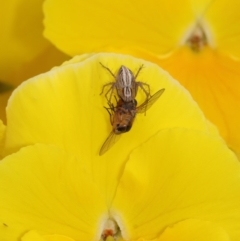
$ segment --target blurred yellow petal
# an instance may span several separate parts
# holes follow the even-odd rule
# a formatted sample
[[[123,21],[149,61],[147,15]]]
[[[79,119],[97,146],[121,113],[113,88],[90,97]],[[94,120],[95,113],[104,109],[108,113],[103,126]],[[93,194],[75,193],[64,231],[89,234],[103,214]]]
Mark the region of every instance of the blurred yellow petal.
[[[186,47],[180,49],[174,53],[171,57],[167,58],[159,59],[158,64],[171,73],[173,77],[179,80],[191,93],[193,97],[198,103],[208,119],[218,126],[221,134],[229,144],[230,148],[234,150],[240,156],[240,97],[240,83],[239,79],[240,73],[240,62],[232,59],[224,55],[207,48],[199,53],[194,53]]]
[[[203,16],[208,9],[211,4],[212,4],[213,0],[199,0],[201,1],[197,0],[198,1],[194,0],[189,0],[189,4],[191,4],[193,12],[194,12],[196,17],[198,18]]]
[[[59,51],[48,41],[42,36],[43,29],[42,20],[43,16],[42,11],[42,6],[43,0],[32,1],[22,0],[11,0],[5,2],[2,5],[0,10],[1,18],[0,27],[1,33],[0,46],[1,44],[0,67],[0,117],[5,123],[5,109],[7,102],[12,90],[16,87],[23,81],[35,75],[39,74],[48,70],[54,66],[58,65],[68,57]]]
[[[230,241],[231,239],[222,227],[217,226],[210,222],[190,219],[191,220],[186,220],[176,224],[172,227],[168,227],[159,238],[155,240],[159,241],[194,241],[192,240],[201,241]]]
[[[57,54],[60,59],[55,59],[57,65],[66,57],[58,51],[42,36],[43,28],[42,20],[43,18],[42,8],[43,0],[27,1],[29,0],[10,0],[3,3],[0,10],[1,16],[1,20],[0,24],[1,36],[0,43],[1,47],[0,64],[0,80],[7,81],[15,86],[25,79],[39,73],[44,69],[41,65],[50,67],[54,66],[54,62],[49,65],[53,58],[53,54]],[[23,79],[18,76],[19,72],[23,65],[28,65],[31,61],[40,57],[45,51],[50,51],[49,55],[39,65],[35,67],[35,71],[31,68],[25,68],[24,72],[28,72],[33,73],[30,75],[27,73],[22,73],[26,77]]]
[[[136,147],[147,140],[161,129],[176,127],[184,127],[197,130],[210,131],[208,123],[200,110],[187,91],[180,86],[169,74],[155,65],[145,61],[128,56],[113,54],[97,54],[88,58],[80,55],[80,63],[76,58],[69,62],[46,73],[31,79],[24,83],[15,91],[10,99],[7,111],[8,123],[7,127],[5,152],[9,153],[17,151],[21,147],[36,143],[54,144],[79,157],[85,163],[86,167],[108,198],[108,204],[112,199],[118,182],[119,172],[123,167],[129,153]],[[104,95],[100,95],[103,85],[114,80],[112,76],[98,63],[103,63],[115,73],[123,63],[135,72],[144,63],[144,68],[140,73],[138,79],[147,83],[151,86],[151,94],[165,87],[165,92],[146,114],[138,115],[131,131],[121,136],[120,140],[103,156],[99,157],[99,150],[112,129],[107,111],[102,107],[107,106],[107,101]],[[139,90],[138,103],[142,103],[145,96],[143,91]]]
[[[1,120],[0,121],[0,160],[2,156],[2,150],[4,145],[5,139],[5,134],[6,128]]]
[[[47,0],[44,5],[45,21],[45,36],[59,48],[66,53],[72,55],[80,54],[86,52],[96,52],[111,51],[112,47],[118,49],[123,47],[140,49],[144,48],[157,53],[167,53],[178,45],[179,41],[187,30],[186,26],[190,27],[194,19],[191,6],[187,0],[172,3],[167,0],[161,0],[143,1],[132,0],[102,1],[91,0],[86,2],[74,0],[70,2],[66,0]],[[179,11],[179,9],[184,9],[184,11]]]
[[[163,232],[167,227],[186,219],[193,219],[206,220],[221,228],[226,231],[232,241],[238,241],[240,236],[240,231],[239,227],[240,223],[240,165],[235,155],[229,150],[221,139],[199,131],[188,130],[181,128],[175,128],[168,130],[162,130],[143,145],[133,151],[124,169],[110,213],[118,221],[124,240],[134,240],[140,238],[149,240]]]
[[[63,235],[80,240],[92,240],[99,239],[101,222],[108,215],[105,201],[105,197],[101,194],[101,190],[97,189],[95,185],[85,171],[82,160],[68,154],[59,148],[53,146],[39,145],[25,147],[15,154],[8,156],[0,162],[0,222],[5,224],[0,227],[0,236],[3,241],[13,241],[18,240],[23,234],[30,230],[36,230],[42,235],[49,235],[56,234]]]
[[[215,47],[219,50],[239,59],[240,57],[240,44],[239,46],[240,38],[240,16],[239,12],[240,6],[240,1],[236,0],[219,0],[215,1],[212,1],[203,17],[208,23],[212,33],[214,39]]]
[[[21,64],[29,61],[35,57],[45,49],[49,44],[49,42],[45,40],[42,35],[43,26],[42,25],[42,6],[43,0],[30,1],[26,0],[12,0],[4,2],[1,7],[1,17],[2,21],[0,22],[1,38],[0,72],[0,79],[7,79],[8,75],[13,71],[18,68]]]
[[[5,118],[6,112],[5,108],[7,104],[7,101],[9,97],[11,92],[14,88],[14,86],[6,82],[6,81],[4,82],[0,80],[0,120],[4,121],[5,123]]]
[[[154,0],[146,2],[138,2],[134,0],[114,2],[110,1],[101,2],[94,0],[89,1],[86,3],[75,0],[70,3],[65,0],[58,1],[54,0],[47,0],[44,5],[45,21],[45,35],[49,39],[62,50],[71,55],[75,55],[83,52],[104,51],[115,48],[117,52],[122,48],[127,48],[129,51],[145,49],[156,54],[165,54],[170,52],[181,43],[183,37],[187,33],[198,23],[208,26],[214,43],[214,47],[235,57],[240,57],[240,50],[239,46],[240,36],[240,17],[239,13],[240,3],[238,0],[219,0],[217,1],[205,0],[200,1],[186,0],[179,2],[162,0],[158,1]]]
[[[6,121],[6,111],[5,109],[7,105],[7,102],[11,94],[13,89],[17,87],[21,82],[31,77],[41,73],[47,71],[52,68],[52,67],[60,64],[68,58],[67,56],[63,54],[59,51],[54,48],[54,47],[50,45],[35,58],[30,61],[26,63],[24,63],[17,69],[12,70],[7,79],[6,85],[7,83],[8,85],[8,91],[4,91],[3,93],[0,93],[0,119],[2,119],[5,123]]]

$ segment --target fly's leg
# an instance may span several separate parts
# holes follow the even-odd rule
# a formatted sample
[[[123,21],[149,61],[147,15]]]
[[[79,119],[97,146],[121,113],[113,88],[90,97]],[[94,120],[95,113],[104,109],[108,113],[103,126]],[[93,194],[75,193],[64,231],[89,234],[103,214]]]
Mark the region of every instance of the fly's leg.
[[[110,102],[108,103],[109,107],[104,107],[107,111],[109,113],[110,119],[110,123],[113,124],[113,114],[115,113],[115,109],[114,105]]]
[[[106,100],[107,98],[108,103],[112,103],[111,102],[113,91],[114,87],[115,89],[115,84],[116,83],[113,82],[103,85],[102,90],[100,94],[101,95],[104,91],[104,90],[107,86],[111,85],[111,86],[107,91],[105,95]],[[109,93],[110,91],[110,95]]]
[[[143,90],[146,96],[146,100],[147,100],[151,97],[150,92],[150,86],[147,84],[139,81],[137,82],[136,83],[136,92],[137,94],[137,90],[138,86]],[[142,64],[139,68],[135,76],[135,80],[136,80],[141,70],[143,69],[144,65]]]
[[[115,95],[114,96],[114,97],[117,104],[117,99]]]
[[[112,125],[112,113],[110,112],[112,111],[111,108],[108,108],[108,107],[104,107],[107,111],[109,115],[110,118],[110,121]],[[110,109],[110,110],[109,110]],[[111,110],[111,111],[110,111]]]
[[[144,66],[143,63],[139,68],[134,78],[135,78],[136,81],[137,77]]]
[[[151,97],[150,92],[150,86],[148,84],[141,82],[137,82],[137,86],[139,86],[144,92],[146,96],[146,99],[150,99],[148,98]]]
[[[101,95],[104,91],[105,87],[109,86],[110,84],[111,86],[106,93],[105,96],[109,104],[110,103],[111,103],[112,96],[114,87],[116,87],[116,86],[115,82],[111,82],[109,83],[104,85],[100,94]],[[107,70],[114,78],[115,81],[116,79],[116,77],[110,69],[102,64],[103,63],[99,62],[101,66]],[[111,91],[109,98],[108,96],[110,91]]]
[[[110,85],[112,85],[107,92],[108,94],[109,90],[111,90],[113,88],[114,82],[109,82],[111,83],[108,83],[104,85],[103,84],[102,90],[100,94],[101,96],[102,94],[103,93],[105,88]]]
[[[107,70],[114,78],[115,80],[116,78],[116,77],[109,68],[105,66],[100,62],[99,62],[101,66]]]
[[[138,86],[143,90],[146,95],[146,103],[151,97],[150,90],[150,86],[148,84],[141,82],[137,82],[137,86]],[[147,102],[146,104],[145,109],[145,116],[146,114],[147,106]]]

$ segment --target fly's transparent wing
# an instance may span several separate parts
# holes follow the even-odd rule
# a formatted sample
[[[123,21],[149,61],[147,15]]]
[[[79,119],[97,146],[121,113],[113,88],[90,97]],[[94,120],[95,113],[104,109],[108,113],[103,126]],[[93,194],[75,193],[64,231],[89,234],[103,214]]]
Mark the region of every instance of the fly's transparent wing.
[[[164,88],[160,90],[156,92],[156,93],[146,100],[146,101],[136,108],[138,114],[139,113],[146,113],[146,112],[158,99],[163,93],[165,90]]]
[[[103,144],[100,150],[99,154],[100,156],[102,155],[110,149],[119,139],[121,135],[117,134],[119,135],[116,134],[112,131],[107,138]]]

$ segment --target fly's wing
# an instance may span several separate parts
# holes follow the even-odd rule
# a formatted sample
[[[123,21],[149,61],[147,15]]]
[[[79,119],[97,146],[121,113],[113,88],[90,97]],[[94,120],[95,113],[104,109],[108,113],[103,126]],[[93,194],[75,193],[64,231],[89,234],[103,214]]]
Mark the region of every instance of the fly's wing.
[[[165,90],[164,88],[158,91],[153,95],[149,98],[142,104],[136,108],[138,114],[139,113],[145,113],[158,99],[163,93]]]
[[[102,155],[110,149],[119,139],[121,135],[117,134],[119,135],[116,134],[112,131],[107,138],[103,144],[100,150],[99,154],[100,156]]]

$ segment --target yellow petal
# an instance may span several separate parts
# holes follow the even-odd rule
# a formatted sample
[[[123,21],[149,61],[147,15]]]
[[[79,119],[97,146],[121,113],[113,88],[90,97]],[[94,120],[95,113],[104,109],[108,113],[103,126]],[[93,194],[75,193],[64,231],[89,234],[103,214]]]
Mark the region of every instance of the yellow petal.
[[[46,240],[47,241],[74,241],[74,239],[61,235],[46,235],[48,236],[44,236]]]
[[[157,238],[156,240],[161,241],[191,241],[195,240],[200,241],[230,241],[231,239],[223,228],[215,225],[211,222],[198,220],[190,219],[191,220],[186,220],[173,225],[172,227],[168,227],[160,236],[158,240]]]
[[[215,47],[220,51],[226,52],[226,53],[231,55],[239,59],[240,57],[240,48],[239,44],[240,40],[240,16],[239,12],[240,6],[240,1],[236,0],[228,0],[230,1],[222,0],[218,0],[216,1],[212,1],[203,17],[208,24],[212,33],[214,39]]]
[[[42,6],[43,0],[32,1],[24,0],[10,0],[12,1],[7,1],[1,6],[0,13],[1,18],[0,25],[1,36],[0,41],[1,48],[0,63],[0,118],[5,122],[5,109],[7,102],[12,90],[23,81],[31,77],[46,71],[56,65],[58,65],[68,58],[59,51],[42,36],[43,29],[42,20],[43,17],[42,12]],[[2,82],[9,87],[7,92],[2,93],[3,87]]]
[[[110,213],[118,222],[125,240],[142,238],[150,240],[154,238],[164,231],[166,227],[170,226],[185,219],[193,219],[206,220],[226,230],[231,240],[238,240],[240,236],[240,174],[240,166],[239,162],[233,153],[229,150],[221,139],[214,137],[202,132],[178,128],[160,131],[157,135],[153,137],[146,143],[139,148],[135,149],[125,167]]]
[[[1,20],[0,24],[1,36],[0,45],[2,46],[1,50],[0,61],[0,79],[7,79],[8,76],[12,71],[17,69],[21,64],[29,61],[34,58],[40,53],[48,46],[49,46],[49,42],[44,39],[42,35],[43,28],[42,23],[42,6],[43,0],[30,1],[26,0],[12,0],[4,3],[1,7],[0,13],[2,22]]]
[[[169,57],[163,59],[159,59],[158,63],[185,86],[190,92],[201,108],[204,112],[207,118],[215,124],[219,129],[221,134],[225,139],[230,147],[232,149],[240,156],[240,97],[240,83],[239,79],[240,73],[240,62],[232,59],[227,56],[223,55],[208,48],[196,54],[191,51],[186,47],[179,50]]]
[[[6,224],[0,226],[0,236],[3,241],[13,241],[18,240],[25,233],[30,230],[36,230],[42,235],[48,235],[57,234],[81,240],[91,240],[100,238],[100,226],[102,221],[107,215],[107,210],[105,202],[105,198],[86,173],[80,159],[68,154],[59,148],[53,146],[39,145],[25,147],[15,154],[8,156],[0,162],[0,222]]]
[[[5,109],[7,105],[7,102],[11,94],[13,89],[17,87],[21,82],[31,77],[47,71],[52,68],[52,67],[60,64],[64,61],[68,59],[68,57],[59,51],[53,46],[49,45],[43,50],[40,54],[30,61],[26,63],[22,62],[21,66],[17,67],[12,64],[11,65],[11,69],[8,70],[10,71],[5,73],[6,76],[5,81],[6,79],[6,84],[8,84],[8,91],[6,91],[0,94],[0,119],[2,119],[6,124],[6,113]]]
[[[209,7],[212,3],[214,1],[210,0],[203,0],[199,1],[193,0],[189,0],[189,5],[190,3],[195,14],[198,18],[203,16],[205,14]]]
[[[91,0],[86,2],[84,1],[48,0],[44,3],[45,22],[45,36],[64,52],[73,55],[80,54],[86,52],[96,52],[111,51],[112,48],[119,49],[123,48],[138,49],[146,49],[158,53],[165,53],[170,51],[178,45],[183,35],[190,25],[194,24],[194,17],[191,6],[187,0],[172,3],[166,0],[138,1],[134,0],[102,1]]]
[[[33,230],[28,232],[21,238],[21,241],[74,241],[73,239],[62,235],[46,235],[42,236],[37,233],[37,232]]]
[[[128,56],[113,54],[99,54],[88,57],[84,55],[71,61],[46,73],[31,79],[20,86],[12,95],[7,109],[8,125],[6,136],[6,153],[14,152],[23,146],[38,143],[54,144],[79,157],[86,164],[86,169],[93,175],[93,179],[101,186],[110,203],[118,182],[118,172],[122,169],[128,155],[134,148],[144,142],[161,129],[176,127],[183,127],[207,131],[209,127],[201,111],[191,97],[169,74],[153,64]],[[135,73],[143,63],[145,68],[140,72],[138,80],[150,84],[152,94],[165,87],[165,92],[146,114],[138,114],[130,132],[122,135],[120,140],[104,155],[99,157],[99,150],[112,129],[107,111],[103,107],[108,105],[104,94],[100,95],[104,84],[114,81],[112,76],[99,63],[103,63],[115,73],[123,63]],[[143,91],[139,90],[138,103],[142,103],[145,97]]]
[[[46,241],[46,239],[44,238],[35,231],[33,230],[28,232],[21,238],[21,241]]]
[[[24,63],[22,63],[21,67],[17,69],[13,73],[9,74],[8,82],[11,82],[15,84],[15,87],[23,81],[29,78],[47,71],[56,66],[62,64],[62,62],[68,59],[69,59],[69,57],[57,50],[54,46],[50,45],[48,45],[45,49],[40,52],[35,58],[31,59],[31,61]]]
[[[2,150],[4,145],[5,139],[5,134],[6,128],[1,120],[0,121],[0,160],[2,156]]]
[[[6,110],[5,110],[6,108],[8,99],[11,93],[10,91],[6,91],[8,92],[1,93],[0,96],[0,118],[5,124],[6,122]]]

